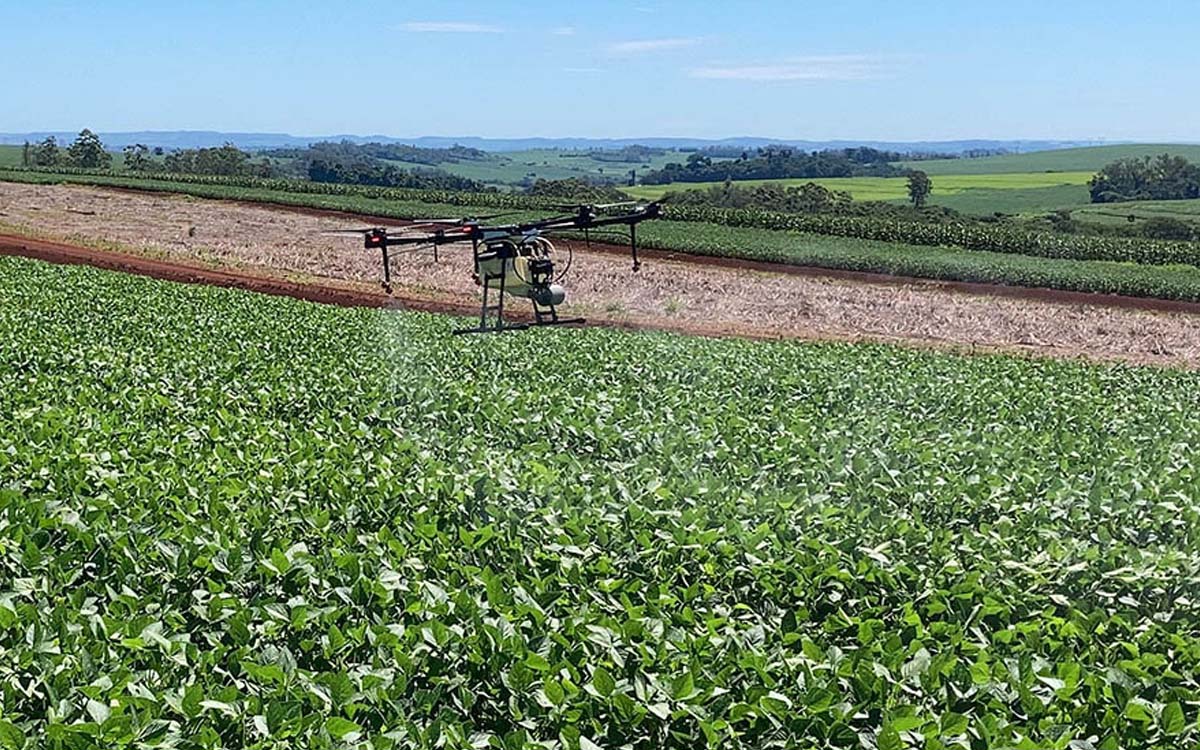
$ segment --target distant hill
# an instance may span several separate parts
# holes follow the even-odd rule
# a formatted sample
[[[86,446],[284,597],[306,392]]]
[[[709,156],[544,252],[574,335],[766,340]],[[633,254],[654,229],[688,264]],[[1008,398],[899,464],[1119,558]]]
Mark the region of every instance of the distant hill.
[[[1119,158],[1148,156],[1156,156],[1163,153],[1182,156],[1193,162],[1200,163],[1200,145],[1168,144],[1122,144],[1040,151],[1035,153],[1012,154],[972,159],[951,159],[907,162],[906,166],[922,170],[931,175],[967,175],[1042,172],[1052,171],[1061,172],[1097,171],[1107,164]]]
[[[375,135],[338,134],[318,136],[298,136],[282,133],[250,133],[207,131],[138,131],[134,132],[100,132],[100,137],[109,148],[116,150],[135,143],[170,149],[213,147],[229,142],[248,150],[288,147],[304,147],[313,142],[346,140],[356,143],[400,143],[429,148],[445,148],[456,144],[493,152],[521,151],[535,149],[617,149],[631,145],[643,145],[661,148],[701,148],[711,146],[732,146],[742,148],[753,148],[771,145],[785,145],[808,150],[818,150],[866,146],[883,150],[922,153],[961,153],[973,150],[1004,150],[1021,153],[1088,145],[1097,145],[1094,141],[1009,140],[964,140],[919,142],[848,140],[817,141],[807,140],[786,140],[755,137],[734,137],[722,139],[672,138],[532,138],[500,139],[465,136],[454,137],[428,136],[409,138]],[[77,132],[47,132],[0,133],[0,144],[19,145],[26,141],[35,142],[53,134],[60,142],[71,142]]]

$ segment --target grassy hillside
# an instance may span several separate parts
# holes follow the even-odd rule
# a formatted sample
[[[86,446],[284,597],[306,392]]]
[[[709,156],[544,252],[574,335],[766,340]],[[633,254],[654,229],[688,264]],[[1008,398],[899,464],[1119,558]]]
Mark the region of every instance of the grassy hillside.
[[[16,146],[0,145],[0,166],[20,166],[22,159],[22,146]]]
[[[1024,154],[1014,154],[974,159],[954,159],[907,162],[905,166],[923,170],[931,175],[968,175],[1008,173],[1097,171],[1105,165],[1119,158],[1150,156],[1169,153],[1182,156],[1194,162],[1200,162],[1200,145],[1156,144],[1132,144],[1056,150]]]
[[[935,196],[953,195],[972,190],[1025,190],[1056,187],[1085,185],[1093,175],[1089,172],[1052,173],[1030,172],[1028,173],[957,175],[942,176],[934,181]],[[830,189],[849,192],[855,200],[873,200],[882,201],[907,199],[907,180],[903,177],[850,177],[846,178],[807,178],[739,181],[735,184],[742,187],[765,184],[784,186],[798,186],[812,182]],[[697,189],[706,189],[724,184],[720,182],[678,183],[668,185],[641,185],[624,189],[627,193],[640,199],[655,199],[670,191]]]
[[[1081,184],[1071,184],[1032,188],[1015,187],[1007,189],[968,189],[946,194],[939,183],[946,177],[936,177],[934,181],[934,193],[930,198],[930,204],[952,209],[968,215],[985,216],[997,213],[1010,214],[1037,214],[1075,207],[1089,202],[1088,186]]]
[[[1120,224],[1129,222],[1129,217],[1134,217],[1134,223],[1157,217],[1177,219],[1195,224],[1200,222],[1200,200],[1178,200],[1176,201],[1147,201],[1101,204],[1091,204],[1077,208],[1072,213],[1073,218],[1087,222],[1101,224]]]
[[[1016,213],[1037,212],[1077,206],[1088,202],[1087,181],[1092,177],[1092,172],[1022,173],[963,175],[939,175],[934,178],[934,193],[930,200],[933,205],[945,206],[968,214]],[[793,186],[814,182],[829,189],[849,192],[855,200],[903,202],[907,200],[906,178],[855,177],[851,178],[797,179],[748,181],[737,182],[739,186],[762,184]],[[722,184],[714,182],[645,186],[624,188],[625,192],[640,199],[650,200],[658,198],[667,192],[690,189],[706,189]]]

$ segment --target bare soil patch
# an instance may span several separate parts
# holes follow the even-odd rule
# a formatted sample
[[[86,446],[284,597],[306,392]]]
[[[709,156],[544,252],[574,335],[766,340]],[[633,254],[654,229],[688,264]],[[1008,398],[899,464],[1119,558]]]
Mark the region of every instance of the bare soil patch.
[[[1026,352],[1042,355],[1200,367],[1200,316],[1186,312],[1187,305],[1171,305],[1168,311],[1086,304],[1076,294],[1036,299],[1039,289],[1016,297],[1013,288],[995,288],[996,295],[950,288],[945,285],[895,279],[858,280],[817,272],[654,252],[635,274],[627,258],[606,247],[588,249],[576,242],[564,312],[608,325],[763,338],[878,340],[942,347]],[[343,304],[389,304],[375,285],[380,273],[378,253],[364,251],[358,238],[324,235],[323,231],[362,224],[360,218],[159,194],[144,194],[76,186],[44,186],[0,182],[0,228],[91,247],[91,256],[74,261],[113,266],[112,254],[95,249],[107,245],[147,258],[163,267],[187,266],[183,276],[203,269],[242,280],[236,285],[296,284],[276,291],[316,300],[323,292],[303,291],[319,286],[350,295]],[[394,262],[395,300],[402,306],[470,313],[477,309],[477,289],[470,278],[469,250],[443,247],[437,264],[430,254],[400,255]],[[137,260],[119,259],[130,271]],[[9,253],[23,243],[8,241]]]

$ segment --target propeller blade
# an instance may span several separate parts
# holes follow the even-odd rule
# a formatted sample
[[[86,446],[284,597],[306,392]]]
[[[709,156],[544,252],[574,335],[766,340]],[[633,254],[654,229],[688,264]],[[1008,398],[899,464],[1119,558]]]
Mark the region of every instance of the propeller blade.
[[[379,227],[367,227],[369,228],[353,229],[321,230],[317,233],[324,234],[356,234],[360,235],[380,229]]]
[[[628,200],[626,201],[622,201],[596,205],[592,208],[603,209],[610,208],[629,205],[637,205],[637,200]]]
[[[588,230],[584,228],[585,242],[590,244],[590,241],[599,239],[602,240],[606,238],[610,239],[617,239],[629,242],[630,235],[609,230],[597,229]],[[577,232],[578,230],[571,228],[567,228],[559,231],[564,232]]]
[[[485,221],[508,216],[514,215],[519,212],[512,211],[485,215],[453,218],[413,219],[414,224],[421,225],[463,225]]]

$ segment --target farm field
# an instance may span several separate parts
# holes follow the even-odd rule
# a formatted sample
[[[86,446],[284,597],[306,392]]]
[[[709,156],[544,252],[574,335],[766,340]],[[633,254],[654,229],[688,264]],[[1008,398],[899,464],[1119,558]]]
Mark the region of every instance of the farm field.
[[[1197,740],[1197,530],[1196,373],[919,353],[886,346],[768,344],[588,330],[478,339],[450,338],[448,317],[338,308],[0,257],[0,538],[3,737],[90,745],[466,747],[781,747],[803,736],[811,747],[1191,747]]]
[[[9,166],[20,166],[22,162],[22,146],[0,145],[0,167]]]
[[[941,206],[974,215],[990,215],[998,212],[1012,214],[1048,211],[1071,207],[1088,202],[1089,196],[1086,184],[1094,174],[1090,172],[1068,172],[1056,173],[1030,172],[1025,173],[971,174],[938,176],[934,181],[934,191],[929,199],[930,205]],[[734,184],[743,187],[758,184],[771,184],[787,187],[794,187],[813,182],[829,189],[849,192],[855,200],[907,203],[907,178],[853,177],[849,178],[829,178],[738,181]],[[624,192],[639,199],[654,200],[671,191],[713,188],[724,183],[676,183],[669,185],[644,185],[622,188]]]
[[[933,279],[1035,287],[1200,302],[1196,271],[1200,263],[1200,244],[1154,241],[1137,238],[1067,235],[997,226],[900,222],[859,217],[787,214],[747,210],[694,209],[667,205],[663,215],[675,221],[656,221],[639,234],[639,241],[649,247],[693,254]],[[485,214],[498,207],[510,211],[512,220],[545,216],[545,208],[527,196],[493,193],[464,193],[377,188],[249,178],[172,177],[168,179],[64,172],[9,171],[0,171],[0,180],[32,184],[72,183],[133,188],[141,190],[339,210],[401,219],[415,216]]]
[[[1088,295],[1027,294],[1013,290],[1012,296],[997,296],[995,286],[958,290],[901,279],[863,278],[827,271],[788,272],[792,266],[719,263],[705,256],[648,255],[640,272],[632,273],[627,248],[558,241],[559,251],[573,258],[567,285],[569,309],[595,323],[637,326],[704,334],[906,342],[915,346],[999,349],[1060,357],[1079,357],[1200,367],[1200,328],[1191,314],[1100,306]],[[312,216],[278,208],[71,187],[0,184],[0,200],[6,207],[0,230],[199,267],[303,280],[323,288],[345,289],[347,283],[372,295],[363,304],[383,304],[388,299],[378,294],[379,258],[353,237],[334,237],[324,232],[363,221],[357,216]],[[435,265],[428,253],[398,256],[393,264],[400,304],[463,312],[478,304],[468,253],[446,247]],[[836,252],[885,259],[900,246],[811,237],[795,252]],[[691,224],[657,222],[659,231],[687,236]],[[930,262],[925,248],[908,248],[910,263]],[[740,230],[746,238],[770,232]]]
[[[1123,144],[1119,145],[1050,150],[1023,154],[1010,154],[972,159],[930,160],[907,162],[903,166],[925,171],[932,176],[951,175],[1045,172],[1087,172],[1093,174],[1107,164],[1121,158],[1150,156],[1154,157],[1164,153],[1181,156],[1193,162],[1200,162],[1200,144]]]
[[[1091,204],[1071,210],[1073,218],[1096,223],[1119,223],[1128,222],[1128,217],[1133,216],[1140,220],[1160,217],[1171,218],[1193,222],[1200,220],[1200,200],[1173,200],[1171,201],[1141,201],[1121,203]]]
[[[933,177],[934,189],[929,204],[953,209],[969,215],[1014,214],[1033,214],[1065,209],[1079,211],[1081,220],[1092,221],[1087,183],[1098,170],[1116,159],[1129,157],[1156,156],[1165,152],[1182,156],[1194,162],[1200,162],[1200,145],[1132,144],[1056,150],[970,159],[927,160],[906,162],[900,166],[925,171]],[[794,187],[812,181],[832,190],[845,190],[856,200],[903,202],[907,200],[905,178],[800,178],[780,180],[738,181],[739,186],[767,183]],[[723,183],[678,183],[670,185],[642,185],[622,189],[640,199],[655,199],[672,190],[706,189]]]
[[[1053,173],[1028,172],[1024,173],[945,175],[936,181],[934,198],[975,190],[1023,190],[1070,186],[1085,186],[1094,172],[1075,172]],[[812,182],[832,190],[848,191],[855,200],[890,201],[907,201],[907,179],[903,177],[849,177],[845,178],[828,178],[737,181],[735,185],[743,187],[762,184],[769,184],[784,187],[796,187]],[[707,189],[722,186],[721,182],[706,183],[677,183],[669,185],[642,185],[621,189],[638,199],[654,200],[671,190]]]

